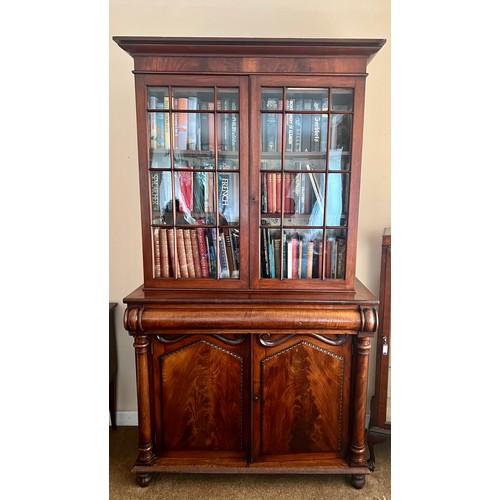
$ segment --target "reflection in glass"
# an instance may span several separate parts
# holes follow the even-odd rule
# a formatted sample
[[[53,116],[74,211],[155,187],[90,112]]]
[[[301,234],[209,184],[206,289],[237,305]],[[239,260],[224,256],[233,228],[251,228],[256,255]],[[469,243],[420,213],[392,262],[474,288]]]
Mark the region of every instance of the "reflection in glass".
[[[283,99],[283,88],[262,88],[262,110],[275,110],[282,109]]]
[[[326,211],[327,212],[326,221],[326,226],[345,226],[347,222],[348,196],[349,188],[349,178],[348,174],[328,174],[328,195]]]
[[[151,187],[152,221],[153,224],[160,224],[165,223],[165,213],[170,205],[170,212],[171,212],[172,202],[172,194],[171,173],[163,171],[153,171],[150,173]]]
[[[217,109],[235,110],[239,110],[239,92],[237,88],[218,88],[218,101],[220,104]]]
[[[218,155],[219,161],[218,168],[223,170],[226,169],[239,169],[239,117],[238,113],[221,113],[217,115],[217,129]]]
[[[161,109],[169,109],[169,95],[167,87],[148,87],[148,109],[160,109],[159,103],[161,103]]]
[[[337,88],[332,89],[332,111],[346,111],[353,112],[353,89]]]
[[[331,131],[330,154],[330,162],[329,169],[333,170],[342,169],[344,170],[349,169],[352,131],[352,115],[348,114],[339,114],[337,115],[331,115]]]
[[[325,279],[345,279],[346,247],[346,230],[327,230],[326,234],[325,253],[324,259],[325,265]]]
[[[284,212],[285,214],[284,225],[288,226],[292,225],[296,226],[300,225],[317,226],[323,225],[324,219],[325,175],[313,172],[305,173],[284,173]]]

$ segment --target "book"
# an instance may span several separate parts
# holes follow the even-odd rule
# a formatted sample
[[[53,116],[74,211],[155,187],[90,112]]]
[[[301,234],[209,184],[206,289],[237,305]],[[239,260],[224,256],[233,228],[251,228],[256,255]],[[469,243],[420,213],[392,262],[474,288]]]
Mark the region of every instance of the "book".
[[[309,279],[313,278],[313,269],[314,247],[314,242],[310,241],[308,243],[307,241],[306,262],[306,278]]]
[[[337,266],[336,279],[345,279],[345,270],[346,248],[346,240],[343,238],[337,238]]]
[[[188,113],[187,116],[187,142],[189,150],[197,150],[201,149],[201,130],[200,113]],[[187,109],[192,111],[200,109],[200,98],[193,96],[187,98],[188,103]]]
[[[269,278],[270,276],[269,257],[269,253],[267,239],[267,231],[265,228],[261,228],[261,278]]]
[[[179,211],[185,213],[190,214],[193,210],[194,203],[193,192],[193,172],[189,170],[182,170],[177,173],[178,187],[177,192],[179,196]]]
[[[294,137],[293,152],[302,152],[302,130],[303,114],[294,114]],[[295,110],[298,112],[303,110],[303,99],[296,99],[295,106]]]
[[[185,229],[181,230],[183,234],[184,240],[184,247],[186,256],[186,260],[188,272],[188,278],[195,278],[195,271],[193,251],[191,239],[190,234],[191,229]]]
[[[218,194],[219,216],[222,216],[226,220],[227,224],[238,224],[239,220],[239,175],[235,173],[219,173],[218,178],[219,183],[218,186]],[[218,222],[222,225],[223,221]]]
[[[301,147],[301,151],[307,152],[311,152],[312,122],[312,114],[303,114],[302,117],[302,126]],[[303,111],[312,111],[312,99],[303,99]]]
[[[321,138],[321,114],[313,114],[311,120],[312,118],[311,139],[311,151],[316,152],[320,152]],[[312,111],[321,111],[321,99],[312,99]]]
[[[273,253],[274,257],[275,277],[277,278],[281,278],[281,267],[282,269],[281,260],[281,240],[280,238],[277,238],[273,239]]]
[[[193,253],[195,276],[197,278],[202,278],[201,260],[200,255],[200,251],[198,243],[198,237],[197,239],[196,229],[189,229],[189,233],[191,241],[191,245]]]
[[[291,246],[291,254],[292,258],[291,269],[291,274],[292,279],[299,279],[299,251],[300,243],[298,233],[296,233],[292,236],[291,241],[292,245]]]
[[[174,147],[175,149],[180,150],[188,150],[188,113],[174,113],[177,117],[177,142]],[[178,109],[188,109],[188,98],[178,98]]]
[[[225,241],[223,233],[219,233],[218,241],[219,245],[219,278],[222,279],[230,278],[230,273],[228,261],[228,254],[227,256]]]
[[[286,110],[290,112],[286,114],[286,145],[285,152],[294,152],[294,126],[295,118],[293,114],[291,113],[294,109],[295,103],[295,99],[286,99]]]
[[[237,267],[236,262],[234,251],[234,245],[232,239],[231,233],[231,229],[227,228],[223,228],[222,232],[225,245],[226,255],[228,264],[229,274],[231,278],[239,278],[239,271]]]
[[[169,258],[167,236],[167,228],[160,228],[159,234],[160,254],[160,260],[161,274],[160,272],[161,277],[170,277],[170,271]]]
[[[154,277],[157,278],[161,276],[161,264],[160,247],[159,228],[155,227],[153,231],[154,253]]]
[[[195,230],[196,232],[196,236],[198,244],[199,253],[200,257],[201,275],[202,278],[207,278],[210,276],[209,263],[209,258],[204,228],[199,227]]]
[[[277,114],[273,113],[267,113],[264,115],[265,119],[264,135],[263,144],[263,151],[268,152],[278,152],[278,137],[279,133],[278,128]],[[273,111],[278,109],[278,98],[266,98],[265,109]]]
[[[231,146],[230,151],[238,151],[239,140],[238,115],[237,113],[233,113],[230,115],[231,119]],[[231,110],[238,110],[238,105],[236,99],[231,99]]]
[[[183,278],[189,278],[188,264],[187,263],[186,252],[184,240],[184,236],[183,229],[177,228],[176,230],[176,234],[177,252],[179,260],[180,272],[180,276]]]
[[[173,275],[177,278],[181,277],[178,250],[176,253],[175,242],[175,236],[173,228],[167,228],[167,235],[168,245],[170,260],[170,266],[172,270]]]

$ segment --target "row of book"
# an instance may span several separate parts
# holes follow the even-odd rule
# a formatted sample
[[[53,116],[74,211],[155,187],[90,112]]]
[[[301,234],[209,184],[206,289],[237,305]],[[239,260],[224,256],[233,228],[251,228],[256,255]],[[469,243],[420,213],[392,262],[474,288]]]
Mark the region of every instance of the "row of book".
[[[214,228],[171,228],[153,227],[154,256],[154,278],[217,278],[217,270],[221,279],[239,277],[239,230],[235,228],[223,228],[218,231]]]
[[[344,279],[345,273],[346,239],[342,237],[333,236],[326,239],[326,248],[323,252],[323,238],[311,238],[307,235],[302,235],[297,232],[289,233],[283,232],[284,241],[282,245],[281,231],[273,231],[267,228],[261,228],[261,278],[306,279],[322,279],[324,273],[325,279]]]
[[[192,111],[188,113],[172,112],[173,128],[173,142],[175,150],[188,151],[214,151],[215,133],[214,103],[202,101],[197,97],[181,97],[174,99],[175,107]],[[226,98],[217,101],[217,111],[225,111],[217,115],[217,135],[218,151],[229,151],[236,152],[239,148],[239,134],[238,113],[227,113],[238,108],[237,98]],[[159,150],[170,150],[170,113],[152,112],[150,116],[150,147],[152,152]],[[166,109],[168,98],[162,103],[158,98],[150,96],[149,109]]]
[[[328,135],[328,98],[314,99],[296,99],[292,98],[286,100],[285,126],[285,152],[326,152]],[[262,113],[262,152],[281,152],[283,144],[282,129],[282,113]],[[346,151],[350,150],[351,127],[351,115],[347,114],[343,115],[331,115],[332,143],[329,148],[334,149],[342,148]],[[262,105],[264,111],[282,111],[283,101],[277,98],[270,97],[265,99]]]

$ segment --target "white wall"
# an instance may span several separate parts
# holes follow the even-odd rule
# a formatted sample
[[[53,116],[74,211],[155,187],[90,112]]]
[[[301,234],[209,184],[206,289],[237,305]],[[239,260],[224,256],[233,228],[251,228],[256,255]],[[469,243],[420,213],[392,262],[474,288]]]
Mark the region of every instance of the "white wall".
[[[122,299],[143,282],[135,116],[133,60],[111,40],[111,36],[210,36],[267,37],[386,38],[387,43],[369,64],[366,97],[357,266],[357,276],[372,292],[378,294],[382,232],[391,225],[390,184],[390,0],[318,0],[312,3],[301,0],[257,0],[236,2],[232,0],[110,0],[109,93],[110,115],[109,150],[110,154],[109,203],[109,242],[110,260],[109,273],[109,301],[120,303],[116,313],[119,370],[118,379],[117,409],[121,412],[133,412],[137,409],[135,389],[135,364],[132,340],[122,326],[124,307]],[[375,360],[372,354],[369,384],[369,396],[373,393]]]

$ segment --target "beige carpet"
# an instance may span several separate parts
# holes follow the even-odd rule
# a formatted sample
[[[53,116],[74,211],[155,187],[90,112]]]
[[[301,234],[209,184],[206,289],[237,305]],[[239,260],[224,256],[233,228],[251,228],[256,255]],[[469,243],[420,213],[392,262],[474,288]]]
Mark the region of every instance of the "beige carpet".
[[[137,453],[137,427],[118,427],[115,431],[110,428],[109,435],[110,454],[109,459],[109,481],[110,493],[109,500],[162,499],[189,500],[213,500],[230,499],[259,500],[263,499],[284,500],[346,500],[353,499],[390,500],[390,439],[375,446],[376,468],[374,472],[367,476],[364,489],[356,490],[349,483],[348,476],[336,475],[329,476],[317,475],[270,476],[258,475],[211,475],[179,474],[154,474],[148,487],[142,488],[135,482],[135,474],[131,472]]]

